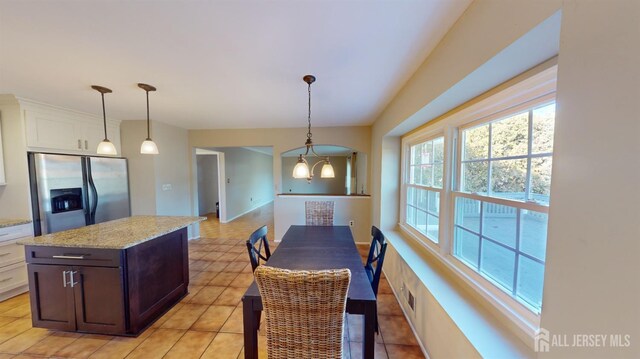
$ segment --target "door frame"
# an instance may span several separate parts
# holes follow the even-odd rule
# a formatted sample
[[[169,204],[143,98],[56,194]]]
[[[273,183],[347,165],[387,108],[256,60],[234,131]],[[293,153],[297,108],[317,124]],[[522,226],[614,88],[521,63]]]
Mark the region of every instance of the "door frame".
[[[220,218],[219,219],[220,223],[227,223],[226,181],[225,164],[225,156],[224,152],[217,151],[199,148],[195,148],[193,152],[193,163],[194,163],[192,176],[196,191],[194,197],[194,203],[193,210],[195,214],[199,214],[199,205],[198,194],[200,189],[198,186],[198,176],[197,155],[217,155],[218,187],[218,198],[220,214]]]

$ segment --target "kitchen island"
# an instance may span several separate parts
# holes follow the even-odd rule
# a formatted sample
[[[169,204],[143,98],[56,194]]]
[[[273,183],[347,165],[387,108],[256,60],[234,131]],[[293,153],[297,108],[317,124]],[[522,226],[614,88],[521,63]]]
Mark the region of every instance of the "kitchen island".
[[[25,246],[33,326],[43,328],[90,333],[136,336],[188,293],[189,274],[187,226],[206,219],[201,217],[133,216],[103,223],[26,239],[18,241]]]

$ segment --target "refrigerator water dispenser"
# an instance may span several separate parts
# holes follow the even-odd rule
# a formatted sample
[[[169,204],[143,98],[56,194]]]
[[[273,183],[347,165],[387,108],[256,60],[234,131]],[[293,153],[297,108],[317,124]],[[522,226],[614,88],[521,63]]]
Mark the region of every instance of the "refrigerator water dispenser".
[[[74,211],[83,209],[82,190],[81,188],[67,188],[65,189],[54,189],[50,190],[51,206],[51,210],[52,214],[64,212]]]

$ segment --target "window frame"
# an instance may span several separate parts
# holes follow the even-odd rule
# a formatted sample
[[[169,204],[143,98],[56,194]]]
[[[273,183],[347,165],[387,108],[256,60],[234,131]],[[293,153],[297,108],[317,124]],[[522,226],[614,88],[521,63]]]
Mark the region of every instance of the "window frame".
[[[403,151],[407,151],[402,156],[409,161],[403,161],[402,169],[403,177],[402,175],[401,191],[404,201],[401,210],[401,216],[403,225],[405,229],[423,240],[423,244],[439,246],[443,229],[442,225],[443,209],[443,198],[447,184],[446,178],[447,168],[447,159],[448,155],[446,137],[442,131],[437,131],[410,138],[403,147]],[[417,145],[434,140],[443,138],[443,171],[442,188],[410,183],[411,169],[411,147]],[[438,230],[439,238],[434,239],[423,233],[408,223],[406,210],[409,205],[407,202],[407,194],[409,186],[410,187],[439,193],[440,197],[438,209]],[[423,210],[429,215],[428,209]],[[419,208],[412,206],[418,210]]]
[[[533,338],[539,328],[543,303],[538,313],[531,307],[519,301],[501,289],[492,281],[471,268],[461,260],[454,256],[455,204],[454,190],[460,190],[461,169],[462,147],[462,130],[498,119],[505,118],[531,108],[542,107],[545,103],[556,102],[556,89],[557,65],[551,65],[519,76],[506,86],[502,85],[492,94],[471,100],[454,111],[446,114],[401,137],[401,175],[398,226],[401,232],[431,253],[441,262],[529,337]],[[439,237],[438,243],[433,242],[406,223],[407,193],[410,146],[444,135],[443,189],[440,196]],[[457,197],[472,197],[481,201],[513,206],[511,200],[462,192]],[[548,214],[548,205],[525,200],[521,205],[525,209]],[[530,135],[528,141],[533,140]],[[528,151],[526,158],[530,155]]]

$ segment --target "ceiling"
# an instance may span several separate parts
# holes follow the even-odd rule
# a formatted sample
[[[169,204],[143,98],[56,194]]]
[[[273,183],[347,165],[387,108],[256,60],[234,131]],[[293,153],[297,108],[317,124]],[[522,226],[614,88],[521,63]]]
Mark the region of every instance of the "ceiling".
[[[358,1],[283,0],[279,1],[99,1],[0,1],[0,92],[72,109],[101,115],[100,95],[89,87],[94,84],[111,88],[114,93],[105,95],[107,117],[126,120],[146,118],[145,92],[137,87],[138,81],[154,85],[159,90],[150,94],[151,119],[189,129],[230,128],[305,127],[307,114],[307,88],[301,77],[309,73],[316,75],[317,81],[312,87],[312,126],[317,127],[371,124],[467,7],[472,0]]]

